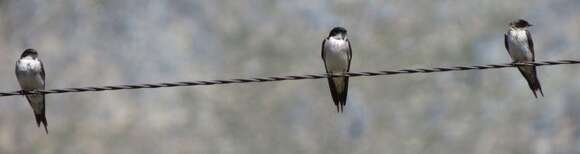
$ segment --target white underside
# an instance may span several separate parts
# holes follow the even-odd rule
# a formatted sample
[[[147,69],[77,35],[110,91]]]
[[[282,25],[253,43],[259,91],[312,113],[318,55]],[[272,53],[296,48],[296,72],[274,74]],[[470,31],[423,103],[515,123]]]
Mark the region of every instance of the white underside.
[[[324,51],[326,64],[327,69],[332,72],[345,72],[348,68],[348,53],[349,47],[347,41],[343,40],[339,40],[333,39],[332,38],[327,40],[325,44],[325,48],[326,50]]]
[[[327,70],[331,73],[340,73],[345,72],[347,71],[349,66],[348,53],[350,49],[347,41],[338,39],[335,39],[331,37],[325,42],[324,47],[324,53]],[[335,83],[336,87],[338,90],[342,90],[345,86],[342,78],[334,78]]]
[[[521,29],[518,29],[514,30],[510,30],[508,33],[508,40],[507,40],[509,48],[509,53],[512,59],[513,60],[517,62],[523,62],[532,61],[533,58],[531,50],[529,48],[526,32],[525,30]]]
[[[27,57],[18,61],[16,65],[16,72],[17,78],[22,90],[34,90],[32,89],[43,90],[44,88],[44,82],[40,73],[42,71],[40,61]],[[29,95],[25,96],[29,99],[35,113],[39,113],[43,106],[44,99],[42,95]]]

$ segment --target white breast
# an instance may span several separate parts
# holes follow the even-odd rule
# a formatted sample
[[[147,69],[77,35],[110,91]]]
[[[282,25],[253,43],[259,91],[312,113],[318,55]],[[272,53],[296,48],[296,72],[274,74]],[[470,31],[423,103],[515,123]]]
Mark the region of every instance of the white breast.
[[[350,49],[347,41],[338,39],[335,39],[331,37],[326,41],[324,46],[324,50],[326,65],[327,69],[332,72],[345,72],[348,68],[348,53]]]
[[[528,44],[527,35],[525,30],[523,29],[513,29],[515,30],[510,30],[508,33],[508,40],[509,51],[508,51],[511,57],[514,61],[528,61],[532,60],[532,54]]]
[[[39,60],[28,57],[21,59],[17,62],[16,67],[16,73],[19,83],[24,90],[39,89],[43,88],[44,86],[44,82],[40,74],[42,70],[40,61],[37,61]]]

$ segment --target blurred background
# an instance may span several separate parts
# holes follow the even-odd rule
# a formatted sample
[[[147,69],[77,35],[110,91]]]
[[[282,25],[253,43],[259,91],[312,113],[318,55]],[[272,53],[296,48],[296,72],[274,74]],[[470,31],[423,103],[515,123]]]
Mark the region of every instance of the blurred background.
[[[545,96],[535,99],[520,73],[514,68],[493,70],[351,78],[348,103],[343,114],[337,114],[331,98],[326,79],[312,80],[137,90],[60,94],[47,95],[48,134],[36,126],[31,108],[23,96],[0,97],[0,153],[219,153],[313,153],[477,153],[580,153],[580,81],[580,66],[564,65],[538,68]],[[0,0],[0,82],[1,91],[19,90],[14,73],[15,62],[25,48],[36,48],[46,68],[48,89],[57,88],[238,78],[316,73],[324,72],[320,51],[321,43],[333,26],[342,26],[348,29],[353,48],[352,71],[501,63],[511,62],[503,44],[503,35],[510,21],[523,18],[536,25],[530,29],[534,37],[537,60],[580,59],[580,0],[490,0],[486,1],[422,0],[415,1],[341,0],[336,1],[286,0],[177,0],[167,1],[145,0]]]

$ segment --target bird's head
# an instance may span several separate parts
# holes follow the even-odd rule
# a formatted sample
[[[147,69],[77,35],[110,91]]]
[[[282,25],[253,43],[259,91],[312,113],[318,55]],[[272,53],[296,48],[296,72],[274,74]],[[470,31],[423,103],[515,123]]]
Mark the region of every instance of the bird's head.
[[[334,27],[330,32],[329,37],[333,37],[335,38],[344,40],[345,39],[347,34],[347,30],[345,28],[341,27]]]
[[[511,22],[510,21],[510,25],[509,23],[510,27],[517,28],[524,28],[532,26],[534,26],[526,21],[527,20],[522,19],[518,19],[518,20]]]
[[[20,58],[24,58],[25,57],[30,56],[34,58],[36,58],[38,56],[38,52],[34,49],[29,48],[31,49],[26,49],[22,54]]]

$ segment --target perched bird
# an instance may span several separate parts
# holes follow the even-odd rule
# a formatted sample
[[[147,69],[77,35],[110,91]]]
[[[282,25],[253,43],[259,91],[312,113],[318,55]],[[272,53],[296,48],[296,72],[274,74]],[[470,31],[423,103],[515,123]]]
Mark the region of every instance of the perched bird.
[[[533,25],[522,19],[518,20],[514,21],[509,24],[509,29],[504,36],[504,40],[505,46],[514,63],[523,62],[535,62],[535,55],[533,42],[531,34],[527,28]],[[540,83],[538,79],[536,70],[536,66],[518,66],[518,69],[522,74],[525,78],[535,97],[537,98],[537,92],[538,90],[543,97],[544,95]]]
[[[22,90],[45,90],[45,73],[43,65],[41,61],[38,57],[38,52],[33,49],[26,49],[22,54],[20,58],[16,63],[15,73]],[[31,106],[35,115],[36,123],[39,128],[41,123],[43,123],[46,133],[48,133],[47,128],[47,122],[45,114],[45,94],[32,94],[30,95],[26,95],[26,98]]]
[[[350,43],[346,36],[348,31],[342,27],[334,27],[330,32],[329,36],[323,41],[322,46],[322,58],[325,64],[326,72],[330,74],[336,73],[340,73],[349,72],[350,65],[352,57],[352,52]],[[348,88],[348,77],[329,77],[328,80],[332,98],[337,109],[337,112],[342,112],[344,107],[346,104]]]

